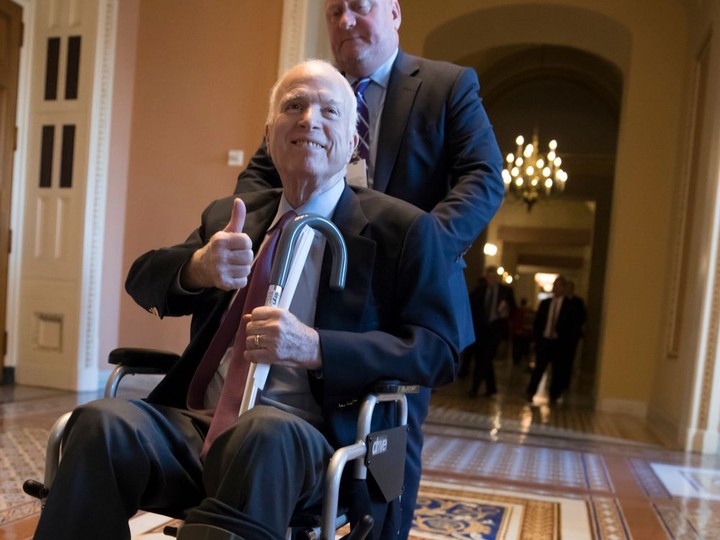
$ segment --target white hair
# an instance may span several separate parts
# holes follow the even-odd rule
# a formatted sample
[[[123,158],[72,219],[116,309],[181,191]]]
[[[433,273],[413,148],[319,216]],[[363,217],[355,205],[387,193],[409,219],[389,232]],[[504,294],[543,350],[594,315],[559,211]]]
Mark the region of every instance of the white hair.
[[[274,119],[280,108],[280,101],[286,86],[286,80],[293,73],[299,71],[304,72],[307,77],[325,77],[329,79],[336,79],[340,84],[346,94],[346,101],[349,105],[348,116],[349,127],[354,132],[357,127],[357,101],[353,89],[340,72],[331,64],[325,60],[315,59],[310,59],[299,63],[285,71],[273,86],[270,92],[267,121],[266,122],[268,126],[272,125]]]

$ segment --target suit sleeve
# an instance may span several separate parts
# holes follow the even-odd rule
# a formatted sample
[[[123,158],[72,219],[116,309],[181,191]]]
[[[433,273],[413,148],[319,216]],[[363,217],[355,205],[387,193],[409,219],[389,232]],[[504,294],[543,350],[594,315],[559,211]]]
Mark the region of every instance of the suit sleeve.
[[[396,379],[428,387],[434,387],[453,381],[458,355],[458,340],[457,323],[450,299],[446,269],[434,220],[424,213],[416,218],[406,233],[395,268],[374,268],[376,292],[364,308],[365,321],[376,321],[373,327],[364,332],[318,329],[323,360],[323,407],[333,407],[361,395],[369,385],[380,379]]]
[[[255,154],[250,160],[246,169],[239,174],[237,181],[235,191],[236,194],[252,191],[256,191],[269,188],[278,188],[282,186],[278,173],[269,154],[264,139]]]
[[[463,255],[487,225],[496,212],[504,196],[504,185],[501,174],[503,161],[491,124],[479,96],[479,84],[475,71],[465,68],[459,72],[448,97],[448,106],[445,130],[445,145],[448,156],[449,179],[451,188],[447,196],[434,207],[431,213],[438,219],[448,261],[456,260]]]

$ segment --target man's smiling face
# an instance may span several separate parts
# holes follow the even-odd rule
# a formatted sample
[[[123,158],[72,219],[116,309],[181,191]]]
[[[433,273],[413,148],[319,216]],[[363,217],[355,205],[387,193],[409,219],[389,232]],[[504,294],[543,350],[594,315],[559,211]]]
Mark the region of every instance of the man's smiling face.
[[[274,102],[271,106],[274,113],[266,128],[267,147],[286,189],[291,187],[288,183],[312,182],[312,191],[323,188],[340,173],[344,171],[355,145],[354,107],[352,91],[340,74],[331,67],[327,70],[312,69],[305,65],[300,65],[289,72],[278,87]]]

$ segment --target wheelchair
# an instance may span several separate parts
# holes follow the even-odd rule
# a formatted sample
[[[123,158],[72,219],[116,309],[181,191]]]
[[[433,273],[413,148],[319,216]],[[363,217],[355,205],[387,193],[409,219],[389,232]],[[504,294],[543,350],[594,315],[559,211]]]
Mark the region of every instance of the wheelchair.
[[[325,474],[325,494],[320,515],[306,513],[293,517],[285,538],[303,540],[335,539],[335,532],[349,523],[349,512],[347,508],[339,508],[341,479],[348,464],[353,464],[352,476],[354,480],[367,481],[370,475],[386,501],[391,502],[401,496],[404,469],[405,457],[407,434],[407,394],[418,392],[418,386],[403,384],[397,381],[383,381],[376,384],[362,401],[359,415],[356,442],[336,450],[330,461]],[[115,366],[105,386],[104,397],[116,397],[120,382],[127,375],[151,374],[163,375],[180,359],[178,354],[150,349],[121,348],[111,351],[108,362]],[[43,506],[51,488],[62,454],[62,437],[71,412],[61,416],[51,428],[47,445],[44,481],[28,480],[22,485],[25,493],[40,500]],[[178,527],[165,527],[165,535],[198,540],[232,540],[238,537],[220,529],[207,525],[192,524]],[[397,425],[391,429],[375,432],[371,432],[371,421],[376,405],[382,402],[395,402],[397,406]],[[372,517],[366,514],[342,540],[362,540],[369,534],[373,526]]]

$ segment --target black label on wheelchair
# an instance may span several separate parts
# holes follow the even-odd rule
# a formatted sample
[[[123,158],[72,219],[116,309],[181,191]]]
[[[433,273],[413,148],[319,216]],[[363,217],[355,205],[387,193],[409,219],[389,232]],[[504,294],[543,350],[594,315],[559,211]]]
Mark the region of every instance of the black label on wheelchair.
[[[398,427],[368,434],[366,442],[367,452],[365,460],[371,478],[381,493],[386,502],[390,502],[401,495],[403,488],[404,467],[406,450],[407,432],[407,426],[398,426]]]

